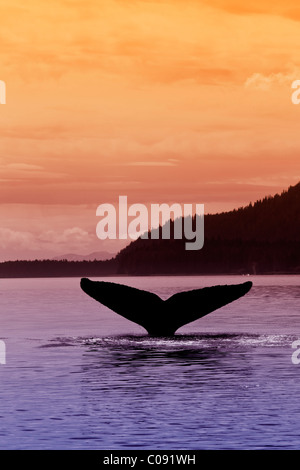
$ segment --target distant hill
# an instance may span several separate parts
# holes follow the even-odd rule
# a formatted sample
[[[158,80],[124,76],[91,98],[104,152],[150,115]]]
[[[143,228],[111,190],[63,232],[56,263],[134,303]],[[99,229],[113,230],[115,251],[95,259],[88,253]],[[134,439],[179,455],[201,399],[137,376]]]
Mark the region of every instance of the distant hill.
[[[236,273],[244,274],[253,273],[272,273],[277,272],[300,273],[300,182],[280,195],[270,196],[237,210],[213,215],[206,215],[204,219],[204,247],[198,251],[185,251],[185,240],[146,240],[138,239],[123,249],[116,257],[119,274],[207,274]]]
[[[53,258],[52,259],[56,261],[64,260],[71,261],[93,261],[95,260],[102,261],[111,259],[116,255],[108,252],[103,251],[101,252],[95,252],[85,255],[71,254],[73,253],[57,256]]]

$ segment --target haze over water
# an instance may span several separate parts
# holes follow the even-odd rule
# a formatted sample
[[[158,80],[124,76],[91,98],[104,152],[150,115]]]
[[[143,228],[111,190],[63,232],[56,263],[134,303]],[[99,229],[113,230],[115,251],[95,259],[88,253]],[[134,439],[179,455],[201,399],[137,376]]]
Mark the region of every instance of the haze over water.
[[[219,284],[231,284],[253,280],[253,288],[246,296],[180,329],[174,338],[150,338],[142,328],[117,315],[84,294],[79,287],[80,279],[2,279],[0,283],[0,339],[5,341],[7,350],[6,365],[0,365],[0,449],[261,449],[272,448],[297,449],[300,441],[300,412],[299,408],[300,366],[292,364],[292,342],[300,338],[300,276],[253,276],[179,277],[125,277],[103,279],[153,291],[164,299],[179,291]]]

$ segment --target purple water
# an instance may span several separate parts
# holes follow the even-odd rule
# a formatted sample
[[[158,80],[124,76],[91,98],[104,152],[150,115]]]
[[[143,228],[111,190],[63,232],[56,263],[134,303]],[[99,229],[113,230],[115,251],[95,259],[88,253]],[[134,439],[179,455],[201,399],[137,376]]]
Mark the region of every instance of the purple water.
[[[24,279],[0,281],[0,338],[6,342],[6,365],[0,365],[0,449],[7,449],[298,449],[300,441],[300,366],[292,363],[292,342],[300,338],[300,276],[219,276],[215,277],[168,277],[114,278],[109,280],[153,291],[165,299],[177,291],[218,284],[230,284],[252,279],[254,286],[246,296],[199,320],[180,329],[173,339],[148,337],[143,329],[103,307],[80,290],[79,279]]]

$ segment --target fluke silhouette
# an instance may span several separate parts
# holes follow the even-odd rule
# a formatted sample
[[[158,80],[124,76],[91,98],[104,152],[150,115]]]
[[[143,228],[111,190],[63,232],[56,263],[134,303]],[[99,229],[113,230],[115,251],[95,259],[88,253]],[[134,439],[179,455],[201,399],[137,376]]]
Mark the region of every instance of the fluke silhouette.
[[[160,297],[153,293],[117,283],[92,281],[86,278],[81,278],[81,287],[84,292],[105,306],[122,316],[144,327],[151,336],[172,336],[182,326],[198,319],[227,304],[245,295],[252,288],[252,282],[247,282],[235,285],[225,285],[215,286],[181,292],[175,294],[166,300],[162,300]]]

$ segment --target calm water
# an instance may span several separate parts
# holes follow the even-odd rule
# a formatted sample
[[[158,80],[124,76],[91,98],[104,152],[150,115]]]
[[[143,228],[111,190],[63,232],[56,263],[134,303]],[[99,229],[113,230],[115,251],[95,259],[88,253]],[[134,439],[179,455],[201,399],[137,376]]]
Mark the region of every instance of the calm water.
[[[0,365],[0,449],[233,449],[300,448],[300,365],[292,365],[292,341],[300,338],[300,276],[278,276],[228,277],[169,277],[115,278],[110,280],[153,291],[165,299],[176,292],[211,285],[253,281],[254,287],[245,297],[179,330],[173,339],[147,337],[143,329],[103,307],[80,290],[79,279],[0,280],[0,339],[5,340],[7,350],[6,365]]]

